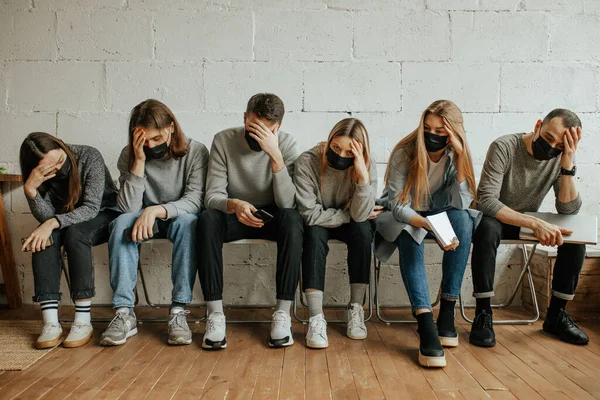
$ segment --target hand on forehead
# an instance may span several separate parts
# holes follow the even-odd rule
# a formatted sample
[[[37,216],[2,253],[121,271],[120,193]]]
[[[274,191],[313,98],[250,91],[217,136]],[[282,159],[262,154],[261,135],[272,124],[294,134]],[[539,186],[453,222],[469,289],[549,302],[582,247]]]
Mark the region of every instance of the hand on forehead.
[[[66,153],[61,149],[54,149],[45,154],[43,158],[40,160],[39,164],[49,165],[54,164],[58,165],[59,167],[63,163],[66,157]]]
[[[254,124],[259,125],[263,125],[272,132],[274,132],[279,128],[279,124],[276,122],[270,121],[266,119],[262,118],[259,118],[256,114],[252,113],[251,113],[246,116],[246,129],[250,128]]]
[[[351,158],[355,156],[352,152],[352,147],[351,145],[353,141],[352,137],[346,136],[338,136],[333,138],[331,142],[330,146],[334,152],[343,157]]]
[[[555,117],[546,124],[541,124],[541,135],[552,147],[563,148],[565,139],[565,136],[569,130],[564,124],[562,118],[558,117]]]

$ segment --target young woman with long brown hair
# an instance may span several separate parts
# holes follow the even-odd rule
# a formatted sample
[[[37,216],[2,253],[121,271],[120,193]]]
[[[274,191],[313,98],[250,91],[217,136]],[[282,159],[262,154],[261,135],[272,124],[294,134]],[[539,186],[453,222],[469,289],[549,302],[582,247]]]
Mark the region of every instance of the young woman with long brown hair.
[[[131,113],[129,125],[129,143],[122,151],[118,161],[120,187],[117,199],[118,205],[124,213],[111,224],[109,244],[110,281],[113,291],[113,306],[117,314],[103,334],[100,343],[104,345],[119,345],[125,343],[127,338],[137,333],[136,318],[133,309],[135,301],[134,290],[137,281],[138,247],[140,243],[152,237],[167,238],[173,243],[171,279],[173,284],[172,299],[168,322],[168,343],[178,345],[191,343],[192,335],[187,323],[185,305],[192,300],[192,291],[196,273],[196,228],[198,216],[203,207],[204,191],[208,157],[208,151],[204,145],[186,137],[172,111],[165,104],[151,98],[135,106]]]
[[[337,123],[331,131],[327,142],[323,142],[302,154],[296,161],[294,178],[297,206],[305,223],[302,267],[303,285],[309,308],[309,326],[306,338],[307,346],[314,348],[326,348],[328,344],[325,319],[322,308],[327,254],[329,249],[327,243],[330,238],[340,240],[348,244],[348,264],[351,294],[346,316],[348,338],[363,339],[368,335],[364,320],[363,305],[370,274],[372,240],[374,233],[374,225],[372,221],[380,212],[381,207],[375,207],[377,174],[375,164],[371,156],[367,130],[359,119],[347,118]]]
[[[378,203],[388,210],[377,219],[377,230],[376,251],[379,258],[385,262],[397,247],[399,251],[401,274],[417,321],[420,339],[419,360],[422,366],[443,367],[446,363],[442,345],[453,347],[458,345],[458,337],[454,325],[454,309],[460,290],[469,254],[472,234],[481,213],[468,208],[475,198],[475,179],[461,111],[452,101],[440,100],[431,104],[422,114],[419,125],[413,132],[399,142],[392,151],[385,176],[386,187]],[[428,282],[424,261],[424,238],[432,237],[431,228],[424,217],[446,211],[458,241],[443,249],[441,306],[436,328],[433,320]]]
[[[92,247],[108,241],[108,224],[119,215],[116,205],[116,188],[98,150],[89,146],[69,145],[52,135],[40,132],[33,132],[25,139],[20,148],[20,161],[26,197],[33,215],[41,224],[27,237],[22,246],[23,251],[31,249],[35,291],[33,301],[41,303],[44,326],[34,346],[41,348],[53,347],[61,342],[62,328],[58,320],[58,303],[61,298],[60,290],[61,270],[61,245],[67,253],[72,298],[75,304],[75,317],[69,334],[63,344],[66,347],[78,347],[88,342],[93,333],[90,317],[91,298],[95,295]]]

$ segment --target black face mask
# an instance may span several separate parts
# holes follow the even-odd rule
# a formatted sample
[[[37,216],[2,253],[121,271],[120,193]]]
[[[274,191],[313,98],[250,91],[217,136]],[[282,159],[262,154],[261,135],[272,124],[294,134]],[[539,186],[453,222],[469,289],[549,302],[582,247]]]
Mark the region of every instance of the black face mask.
[[[429,152],[436,152],[441,150],[446,147],[448,138],[448,136],[442,136],[435,134],[431,132],[424,132],[424,137],[426,149]]]
[[[67,157],[64,162],[60,169],[56,172],[56,174],[55,178],[59,180],[63,180],[68,178],[71,170],[71,163],[69,158]]]
[[[532,150],[534,158],[541,161],[545,160],[549,160],[558,156],[562,153],[562,150],[552,147],[541,135],[541,130],[536,140],[532,142]]]
[[[330,148],[328,148],[326,155],[329,166],[337,170],[345,170],[354,165],[354,158],[342,157],[336,153]]]
[[[245,138],[251,150],[258,152],[262,151],[262,149],[258,141],[250,136],[250,132],[251,131],[245,130]]]
[[[151,148],[146,146],[143,147],[144,154],[145,154],[148,159],[159,159],[163,157],[167,152],[169,148],[169,147],[166,142]]]

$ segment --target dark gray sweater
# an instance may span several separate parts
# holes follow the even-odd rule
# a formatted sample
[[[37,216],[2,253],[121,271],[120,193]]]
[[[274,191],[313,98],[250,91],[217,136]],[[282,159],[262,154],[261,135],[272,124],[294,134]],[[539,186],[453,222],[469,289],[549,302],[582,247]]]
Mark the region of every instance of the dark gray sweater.
[[[55,216],[62,228],[95,218],[99,211],[106,209],[118,210],[116,203],[116,197],[117,191],[109,172],[99,151],[93,147],[82,145],[67,145],[73,152],[77,159],[77,165],[79,169],[82,187],[82,192],[79,205],[71,212],[62,212],[68,188],[68,180],[51,179],[38,189],[38,194],[33,198],[26,196],[33,215],[39,222],[43,222]]]

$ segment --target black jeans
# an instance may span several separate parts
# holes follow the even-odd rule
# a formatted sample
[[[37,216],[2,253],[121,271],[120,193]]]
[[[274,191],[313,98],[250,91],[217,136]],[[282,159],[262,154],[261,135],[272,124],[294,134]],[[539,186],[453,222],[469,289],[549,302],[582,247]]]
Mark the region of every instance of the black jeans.
[[[52,300],[60,300],[61,260],[60,250],[63,245],[67,254],[72,300],[91,298],[95,295],[94,276],[94,268],[92,254],[92,247],[107,242],[109,235],[108,225],[120,214],[116,211],[110,210],[102,210],[94,219],[83,222],[61,229],[55,229],[52,234],[53,245],[40,252],[32,253],[32,259],[35,293],[32,301],[37,302]]]
[[[223,262],[222,253],[223,243],[244,239],[265,239],[277,242],[277,255],[276,282],[277,300],[293,300],[297,288],[300,271],[302,252],[303,228],[303,222],[297,210],[293,209],[280,209],[275,206],[262,207],[276,218],[259,228],[253,228],[240,223],[235,214],[226,214],[218,210],[211,209],[203,212],[200,216],[198,222],[198,273],[205,301],[211,301],[222,300],[223,284]]]
[[[485,298],[494,296],[493,286],[494,282],[497,249],[502,239],[512,240],[519,239],[520,227],[504,224],[492,217],[483,217],[473,237],[472,268],[472,274],[475,298]],[[585,245],[565,243],[558,248],[556,261],[554,266],[552,286],[553,295],[566,300],[573,299],[576,288],[585,257],[586,249]]]
[[[339,240],[347,244],[348,251],[347,258],[350,283],[369,283],[372,249],[372,244],[375,228],[373,221],[351,222],[335,228],[326,228],[319,226],[305,226],[302,268],[302,280],[303,292],[307,289],[317,289],[323,291],[326,272],[326,261],[329,250],[328,240],[332,239]]]

